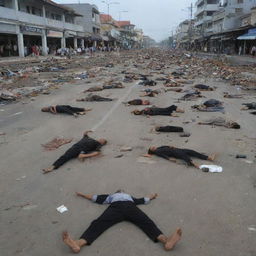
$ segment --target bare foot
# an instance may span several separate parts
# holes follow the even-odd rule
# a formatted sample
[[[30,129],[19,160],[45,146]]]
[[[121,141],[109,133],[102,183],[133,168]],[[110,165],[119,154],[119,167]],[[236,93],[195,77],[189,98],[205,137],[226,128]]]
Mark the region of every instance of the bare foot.
[[[175,233],[167,239],[167,241],[165,245],[165,250],[169,251],[173,249],[176,244],[178,243],[181,238],[182,234],[182,230],[180,229],[181,228],[177,229]]]
[[[208,158],[209,161],[214,161],[216,158],[217,154],[211,154]]]
[[[51,167],[43,169],[44,174],[46,174],[53,171],[54,170],[54,166],[51,166]]]
[[[172,113],[171,116],[174,117],[179,117],[179,115],[174,113]]]
[[[64,231],[62,234],[62,238],[64,243],[68,246],[69,246],[71,250],[75,253],[79,253],[81,248],[80,247],[70,236],[67,231]]]
[[[86,115],[86,112],[79,112],[79,115]]]

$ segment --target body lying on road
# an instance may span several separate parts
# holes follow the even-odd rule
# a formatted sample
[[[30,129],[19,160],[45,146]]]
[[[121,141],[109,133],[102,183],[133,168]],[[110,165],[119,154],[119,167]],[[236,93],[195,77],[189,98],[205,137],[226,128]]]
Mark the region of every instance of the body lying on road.
[[[197,152],[193,150],[187,149],[181,149],[174,147],[169,146],[165,146],[157,147],[153,146],[149,148],[148,152],[149,153],[143,156],[147,157],[151,157],[152,155],[156,155],[170,161],[176,162],[176,159],[180,159],[186,162],[188,166],[193,166],[199,169],[199,165],[192,161],[191,157],[199,158],[199,159],[212,161],[215,159],[215,155],[209,156]]]
[[[124,102],[124,104],[128,106],[133,105],[149,105],[151,104],[149,100],[135,99],[133,100],[131,100],[127,102]]]
[[[49,112],[53,114],[56,114],[60,113],[67,114],[75,116],[81,115],[85,115],[87,111],[90,111],[91,109],[80,108],[74,107],[67,105],[54,105],[56,106],[51,106],[42,108],[41,111],[44,112]]]
[[[228,128],[236,129],[240,129],[240,125],[236,122],[227,120],[225,118],[219,117],[215,117],[201,122],[198,122],[199,125],[207,125],[218,126],[222,126]]]
[[[75,253],[79,253],[82,247],[91,245],[102,233],[114,225],[121,222],[126,221],[131,222],[139,228],[154,242],[161,242],[163,245],[165,250],[169,251],[172,250],[177,243],[181,239],[182,231],[179,227],[172,236],[165,236],[163,233],[149,217],[141,210],[136,206],[142,204],[146,204],[157,197],[159,195],[155,194],[148,197],[140,198],[135,198],[128,194],[127,194],[120,190],[119,190],[113,194],[95,195],[88,195],[80,193],[76,193],[76,195],[99,204],[109,204],[110,206],[104,211],[102,215],[92,222],[91,224],[78,240],[72,239],[68,232],[63,232],[62,237],[65,244]]]
[[[142,110],[137,110],[132,111],[133,114],[138,115],[154,116],[158,115],[169,116],[177,116],[174,112],[184,113],[184,110],[178,108],[177,106],[173,105],[172,106],[165,108],[160,108],[156,107],[146,108]]]
[[[77,99],[77,101],[81,101],[96,102],[106,102],[113,101],[113,99],[104,97],[97,95],[93,94],[89,94],[86,98]]]
[[[64,153],[58,160],[54,162],[54,164],[48,168],[44,169],[43,170],[44,173],[48,173],[56,169],[57,169],[70,160],[78,157],[80,160],[84,160],[84,159],[97,156],[100,154],[100,150],[102,146],[103,146],[108,142],[104,139],[101,139],[97,140],[90,138],[88,135],[89,132],[85,132],[83,138]]]

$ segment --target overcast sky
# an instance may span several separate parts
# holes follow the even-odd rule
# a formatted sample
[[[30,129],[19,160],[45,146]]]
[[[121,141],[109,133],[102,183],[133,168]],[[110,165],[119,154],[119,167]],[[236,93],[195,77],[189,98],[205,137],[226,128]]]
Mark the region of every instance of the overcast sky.
[[[109,0],[109,2],[118,2],[121,4],[111,5],[110,8],[110,13],[115,19],[119,20],[119,11],[129,11],[126,13],[121,13],[121,20],[129,20],[139,28],[143,29],[144,33],[159,41],[166,38],[171,35],[172,31],[180,22],[189,17],[189,12],[188,8],[191,4],[191,2],[195,3],[195,0]],[[107,5],[100,0],[80,0],[80,4],[81,3],[89,3],[94,4],[98,6],[100,12],[107,13]],[[78,3],[79,0],[54,0],[55,2],[60,3]]]

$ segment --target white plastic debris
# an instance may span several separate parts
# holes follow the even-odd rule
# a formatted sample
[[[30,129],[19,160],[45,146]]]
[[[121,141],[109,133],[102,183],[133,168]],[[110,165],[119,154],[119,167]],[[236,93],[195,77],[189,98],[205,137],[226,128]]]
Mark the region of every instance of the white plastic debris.
[[[204,171],[207,172],[215,173],[219,173],[223,172],[223,168],[221,166],[213,165],[201,165],[199,168]]]
[[[256,232],[256,226],[252,226],[248,227],[248,230],[252,232]]]
[[[63,205],[60,206],[56,208],[58,212],[63,213],[67,211],[68,211],[67,207]]]

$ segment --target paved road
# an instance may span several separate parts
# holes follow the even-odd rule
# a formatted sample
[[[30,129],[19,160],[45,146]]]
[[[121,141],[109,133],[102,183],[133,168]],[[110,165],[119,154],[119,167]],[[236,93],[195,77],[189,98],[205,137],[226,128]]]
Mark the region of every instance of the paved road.
[[[256,184],[255,163],[251,164],[235,157],[236,153],[248,154],[248,160],[254,160],[255,152],[255,118],[247,112],[240,112],[241,103],[255,100],[255,95],[248,95],[243,99],[234,100],[230,99],[225,100],[226,116],[239,122],[242,126],[242,130],[230,130],[218,127],[214,128],[204,126],[200,127],[193,121],[185,125],[184,121],[199,120],[212,116],[222,116],[223,114],[193,112],[190,107],[196,102],[181,102],[177,104],[187,111],[178,118],[160,117],[149,118],[138,116],[133,116],[130,112],[134,107],[125,107],[121,102],[127,99],[137,98],[141,88],[135,83],[126,84],[125,89],[103,91],[101,95],[116,98],[112,103],[79,103],[75,101],[89,85],[82,82],[67,84],[47,95],[38,96],[34,102],[27,100],[28,104],[19,103],[0,107],[0,131],[6,132],[7,136],[1,136],[0,153],[1,160],[0,185],[1,198],[0,205],[0,240],[1,256],[20,255],[25,256],[70,255],[70,250],[61,242],[61,231],[66,230],[78,238],[94,218],[101,214],[105,207],[93,204],[74,195],[75,191],[87,193],[110,193],[122,188],[136,196],[143,196],[157,191],[159,198],[148,205],[140,207],[156,221],[160,228],[168,235],[177,227],[182,227],[184,235],[182,241],[170,255],[210,256],[222,255],[229,256],[256,256],[255,188]],[[159,245],[153,244],[140,230],[128,223],[121,223],[106,232],[91,246],[82,250],[81,255],[110,255],[114,256],[125,255],[161,255],[166,254]],[[55,172],[43,176],[41,169],[48,166],[71,145],[66,145],[53,152],[44,152],[41,146],[56,136],[73,137],[75,141],[80,139],[84,130],[94,129],[93,138],[105,137],[109,142],[102,152],[104,156],[81,163],[77,160],[71,161]],[[141,163],[140,157],[150,145],[165,145],[167,144],[194,149],[208,153],[219,152],[217,164],[223,166],[224,172],[220,174],[207,174],[195,169],[176,164],[154,157],[151,162]],[[94,108],[85,116],[77,119],[67,116],[56,116],[40,112],[41,106],[64,103]],[[149,131],[157,124],[168,124],[184,126],[185,130],[192,133],[191,138],[181,138],[176,134],[154,134]],[[216,91],[203,93],[208,98],[222,98],[222,91],[236,92],[234,88],[220,82],[215,82],[206,78],[196,81],[219,87]],[[181,94],[168,92],[152,100],[154,105],[165,106],[173,104]],[[121,146],[132,146],[134,151],[124,153],[123,158],[114,158],[119,155]],[[112,70],[122,78],[121,70],[131,68],[121,64]],[[63,204],[68,207],[68,212],[60,215],[55,208]],[[135,69],[138,73],[146,70]]]

